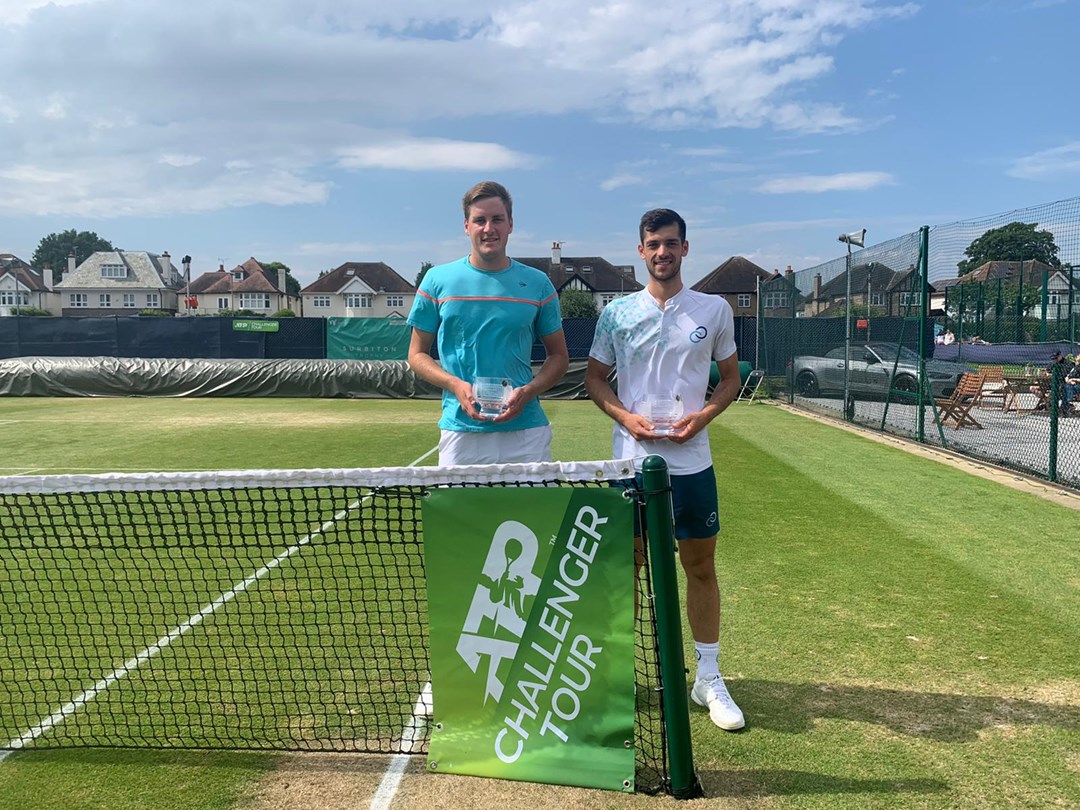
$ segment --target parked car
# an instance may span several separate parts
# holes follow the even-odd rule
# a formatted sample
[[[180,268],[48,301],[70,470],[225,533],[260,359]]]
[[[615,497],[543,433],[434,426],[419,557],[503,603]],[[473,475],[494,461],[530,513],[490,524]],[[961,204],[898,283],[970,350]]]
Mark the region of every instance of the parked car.
[[[916,352],[894,343],[852,344],[849,362],[849,390],[852,395],[863,397],[886,397],[890,389],[913,394],[917,388],[919,357]],[[830,394],[844,394],[845,346],[840,346],[829,351],[824,356],[802,355],[793,359],[793,375],[796,393],[807,398]],[[972,370],[962,364],[932,360],[925,361],[926,377],[933,397],[948,397],[954,392],[962,373]]]

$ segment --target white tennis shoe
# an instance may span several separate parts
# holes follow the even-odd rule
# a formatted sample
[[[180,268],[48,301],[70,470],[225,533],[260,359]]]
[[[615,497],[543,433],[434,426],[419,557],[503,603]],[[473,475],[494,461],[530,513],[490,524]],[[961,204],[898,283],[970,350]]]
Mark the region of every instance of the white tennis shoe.
[[[722,676],[717,674],[708,678],[696,680],[690,694],[693,702],[700,706],[708,709],[710,718],[714,724],[724,730],[733,731],[741,729],[745,726],[745,719],[743,713],[730,695]]]

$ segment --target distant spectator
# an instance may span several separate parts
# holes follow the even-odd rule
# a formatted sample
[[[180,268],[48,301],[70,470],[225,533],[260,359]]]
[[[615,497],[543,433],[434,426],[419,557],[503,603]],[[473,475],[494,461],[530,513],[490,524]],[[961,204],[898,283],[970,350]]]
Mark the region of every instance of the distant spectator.
[[[1062,400],[1061,405],[1062,415],[1080,415],[1080,403],[1073,403],[1080,391],[1080,356],[1075,355],[1068,358],[1072,365],[1071,369],[1067,372],[1064,381]]]
[[[951,345],[955,343],[956,339],[954,333],[950,330],[946,330],[941,339],[942,344],[947,345]]]
[[[981,338],[981,337],[977,335],[972,337],[970,341],[972,345],[990,345],[990,343]]]
[[[1068,416],[1069,400],[1066,393],[1067,388],[1067,369],[1066,358],[1060,350],[1055,350],[1052,356],[1050,364],[1046,367],[1040,375],[1047,381],[1043,384],[1047,385],[1047,402],[1051,402],[1056,384],[1060,402],[1057,403],[1059,416]],[[1032,386],[1031,391],[1036,394],[1039,390],[1040,386]],[[1070,375],[1077,370],[1075,366],[1068,373]],[[1038,409],[1044,409],[1043,405]]]

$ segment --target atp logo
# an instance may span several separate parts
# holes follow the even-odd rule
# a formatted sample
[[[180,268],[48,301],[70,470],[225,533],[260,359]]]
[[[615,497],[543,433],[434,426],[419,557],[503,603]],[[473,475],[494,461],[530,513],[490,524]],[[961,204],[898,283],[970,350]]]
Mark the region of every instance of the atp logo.
[[[534,573],[540,546],[535,533],[524,524],[511,520],[500,524],[493,537],[456,648],[458,654],[473,673],[482,674],[485,680],[484,703],[490,697],[497,701],[501,698],[504,684],[499,674],[503,664],[514,660],[525,628],[528,610],[539,589],[541,578]]]
[[[708,335],[708,331],[706,327],[702,326],[698,326],[690,333],[689,338],[692,343],[696,344],[705,339]]]

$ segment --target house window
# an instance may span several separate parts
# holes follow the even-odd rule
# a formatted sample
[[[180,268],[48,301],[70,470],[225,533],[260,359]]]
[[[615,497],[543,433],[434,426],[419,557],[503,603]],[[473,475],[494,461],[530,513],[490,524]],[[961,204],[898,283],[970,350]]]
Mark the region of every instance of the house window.
[[[244,275],[242,271],[234,271],[232,274],[232,280],[235,282],[239,282],[243,281]]]
[[[158,293],[148,293],[146,297],[146,303],[148,308],[158,308],[160,305],[160,299]]]
[[[386,303],[388,307],[397,308],[402,308],[404,305],[404,295],[387,295]]]
[[[26,306],[30,303],[28,293],[16,291],[2,291],[0,294],[0,305],[9,306]]]
[[[589,273],[592,271],[592,267],[589,265],[583,265],[581,268],[580,272],[583,273]]]
[[[915,306],[918,302],[917,296],[909,291],[904,292],[900,292],[898,296],[899,306]]]
[[[330,308],[331,304],[331,299],[329,295],[316,295],[311,298],[313,308]]]
[[[240,302],[241,308],[248,309],[270,309],[270,293],[249,293],[242,293]]]
[[[622,296],[615,294],[608,293],[601,295],[601,307],[606,307],[606,306]]]
[[[881,292],[876,292],[870,294],[870,304],[873,306],[885,306],[885,294]]]
[[[345,303],[346,307],[351,309],[360,308],[370,308],[372,304],[372,294],[368,293],[351,293],[345,295]]]
[[[752,296],[749,294],[737,294],[737,305],[739,308],[746,309],[751,306],[751,302]]]
[[[122,306],[125,308],[134,308],[136,305],[136,301],[135,294],[131,293],[124,293],[122,300]]]
[[[111,295],[108,293],[100,293],[99,296],[99,307],[103,308],[107,308],[111,307]]]
[[[127,277],[126,268],[123,264],[103,264],[101,267],[101,277],[104,279],[121,279]]]
[[[87,294],[81,293],[71,293],[69,296],[69,306],[73,308],[86,308],[88,305],[88,301]]]
[[[771,309],[785,308],[789,306],[789,294],[785,291],[772,291],[764,293],[764,308]]]
[[[230,308],[230,299],[227,297],[219,297],[217,300],[217,310],[226,310]]]

